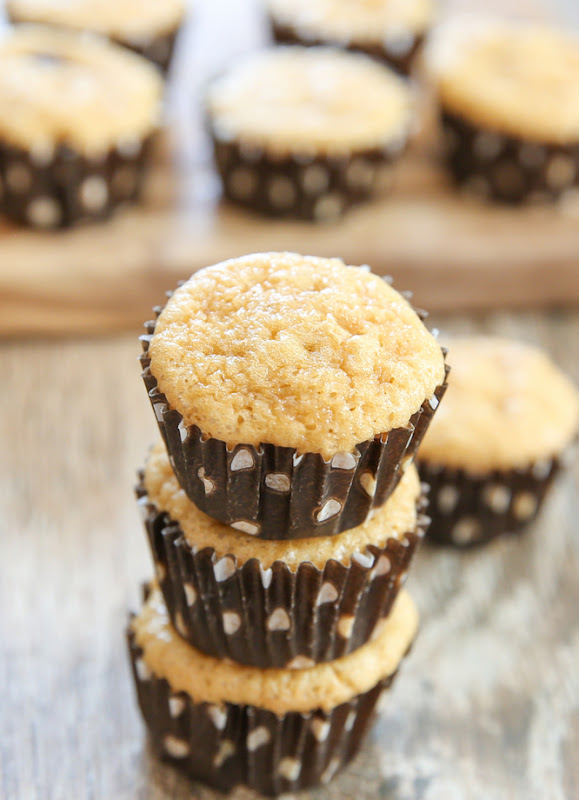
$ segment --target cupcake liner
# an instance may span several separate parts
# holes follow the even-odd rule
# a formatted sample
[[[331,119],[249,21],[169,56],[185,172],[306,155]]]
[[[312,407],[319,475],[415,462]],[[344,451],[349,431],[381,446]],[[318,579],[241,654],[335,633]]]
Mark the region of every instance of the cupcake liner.
[[[213,548],[197,549],[189,545],[179,524],[150,503],[142,481],[137,492],[161,590],[174,628],[198,650],[218,658],[227,658],[242,664],[260,667],[300,668],[342,657],[367,642],[379,620],[388,614],[404,581],[416,548],[424,536],[429,519],[421,513],[427,505],[425,494],[419,499],[417,527],[399,539],[389,538],[384,547],[370,545],[363,552],[353,553],[350,566],[330,559],[322,569],[303,561],[295,571],[279,560],[265,571],[256,557],[240,565],[234,553],[218,558]]]
[[[351,41],[347,43],[336,43],[318,38],[302,38],[294,27],[278,23],[270,17],[271,30],[276,43],[284,45],[319,46],[333,44],[353,52],[363,53],[393,68],[403,74],[408,75],[425,38],[424,34],[416,34],[408,29],[399,29],[389,37],[385,37],[383,43],[369,44],[362,44]]]
[[[0,140],[0,212],[17,222],[36,228],[45,229],[65,228],[82,221],[102,220],[110,216],[117,207],[137,200],[142,187],[145,166],[153,138],[152,134],[148,139],[120,142],[118,146],[97,158],[90,158],[62,145],[52,152],[31,152],[10,145]]]
[[[180,27],[180,26],[168,32],[154,36],[137,40],[129,40],[115,39],[116,43],[124,46],[156,65],[165,77],[170,68]]]
[[[215,161],[221,180],[225,197],[229,200],[266,216],[299,218],[326,224],[337,219],[349,208],[371,198],[380,189],[390,188],[393,176],[393,163],[406,147],[407,133],[381,148],[358,150],[342,155],[304,155],[297,152],[277,157],[260,148],[249,147],[240,141],[220,138],[219,132],[209,121],[209,129],[213,144]]]
[[[528,469],[496,470],[482,477],[474,476],[461,469],[452,469],[423,462],[418,463],[421,479],[430,486],[429,504],[429,514],[432,519],[428,532],[428,540],[441,544],[467,547],[483,544],[503,534],[520,531],[536,517],[546,494],[560,467],[560,462],[557,458],[534,462]]]
[[[446,379],[411,418],[407,426],[398,428],[357,445],[353,453],[339,453],[327,462],[319,454],[309,453],[298,455],[296,450],[264,443],[257,447],[240,444],[229,450],[226,443],[216,439],[206,438],[197,426],[184,426],[181,414],[170,406],[150,370],[149,344],[154,332],[156,320],[145,324],[147,334],[141,337],[144,352],[140,358],[146,388],[177,479],[188,497],[206,514],[245,533],[268,539],[287,539],[334,535],[362,524],[373,509],[381,506],[395,489],[405,468],[412,460],[447,386]]]
[[[531,141],[502,134],[493,130],[474,126],[459,116],[443,111],[442,118],[444,141],[447,162],[456,183],[481,198],[516,204],[548,201],[576,193],[579,185],[579,142],[568,146],[536,143]]]
[[[245,785],[264,795],[275,796],[289,791],[294,792],[318,783],[326,783],[355,755],[369,727],[375,707],[381,695],[393,683],[396,673],[380,681],[375,687],[328,712],[319,710],[308,713],[291,712],[281,716],[256,706],[227,704],[220,706],[195,701],[185,692],[173,692],[168,682],[153,675],[142,658],[142,652],[135,643],[133,633],[128,631],[129,649],[139,705],[154,747],[161,757],[187,773],[190,777],[223,791],[229,791],[240,785]]]

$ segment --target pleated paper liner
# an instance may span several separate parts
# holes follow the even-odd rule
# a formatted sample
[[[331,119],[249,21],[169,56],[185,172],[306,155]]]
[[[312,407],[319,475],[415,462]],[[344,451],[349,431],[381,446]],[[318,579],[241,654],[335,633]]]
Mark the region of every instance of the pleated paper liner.
[[[417,34],[408,29],[399,29],[389,37],[385,37],[383,42],[374,44],[367,43],[363,44],[351,41],[342,46],[349,51],[363,53],[393,68],[399,72],[408,75],[411,71],[425,38],[424,34]],[[279,23],[270,16],[270,23],[274,39],[278,44],[287,45],[318,46],[337,43],[317,38],[302,38],[295,28],[289,25]]]
[[[315,155],[306,157],[297,152],[275,158],[260,148],[248,148],[239,141],[224,140],[210,120],[208,125],[213,144],[216,165],[220,175],[225,197],[229,200],[266,216],[296,218],[322,223],[330,223],[338,219],[348,209],[390,189],[394,182],[394,164],[406,147],[407,135],[382,148],[355,150],[345,156]]]
[[[557,199],[576,195],[579,184],[579,141],[568,145],[546,144],[506,135],[494,130],[477,127],[458,115],[443,110],[442,119],[446,159],[455,182],[460,186],[483,199],[490,199],[513,204],[540,202],[552,202]]]
[[[399,538],[389,538],[384,547],[370,546],[362,552],[354,552],[348,566],[330,559],[322,570],[308,562],[301,563],[295,571],[279,560],[265,570],[255,557],[240,565],[234,553],[218,557],[213,548],[197,549],[189,545],[179,524],[149,502],[145,487],[140,483],[137,493],[160,585],[174,628],[198,650],[218,658],[226,658],[242,664],[260,667],[302,668],[343,657],[368,641],[378,621],[388,614],[404,581],[415,551],[423,536],[430,520],[422,514],[427,504],[424,494],[419,500],[417,527]]]
[[[124,141],[98,158],[89,158],[63,145],[45,152],[29,152],[0,140],[0,185],[3,190],[0,196],[0,212],[17,222],[34,228],[47,229],[65,228],[81,222],[105,220],[119,207],[138,200],[141,190],[153,139],[152,135],[142,141],[137,139]]]
[[[133,634],[128,633],[130,655],[139,705],[154,748],[164,760],[168,760],[195,780],[225,791],[244,785],[264,795],[274,796],[287,792],[294,792],[319,783],[327,783],[357,752],[370,725],[377,702],[394,680],[396,672],[382,680],[369,691],[339,705],[329,712],[319,710],[307,713],[291,712],[279,716],[265,709],[250,705],[225,704],[220,706],[194,700],[185,692],[173,692],[168,682],[153,675],[142,658],[142,651],[136,646]]]
[[[526,469],[496,470],[484,476],[474,476],[461,469],[453,469],[423,462],[418,463],[421,479],[430,485],[429,512],[432,521],[428,531],[428,540],[441,544],[465,547],[484,544],[501,535],[520,531],[536,517],[547,493],[560,467],[560,459],[555,458],[535,462]]]
[[[145,385],[176,476],[188,497],[206,514],[243,532],[266,539],[287,539],[334,535],[362,524],[373,509],[382,506],[396,487],[407,463],[411,462],[446,389],[447,366],[444,382],[410,419],[407,426],[395,429],[356,446],[353,453],[339,453],[328,462],[316,453],[298,454],[296,450],[265,443],[258,447],[240,444],[230,449],[224,441],[204,437],[198,426],[184,426],[181,414],[170,406],[150,370],[149,345],[157,322],[146,322],[147,334],[141,337],[144,352],[140,357]],[[163,308],[157,307],[155,311],[159,315]]]

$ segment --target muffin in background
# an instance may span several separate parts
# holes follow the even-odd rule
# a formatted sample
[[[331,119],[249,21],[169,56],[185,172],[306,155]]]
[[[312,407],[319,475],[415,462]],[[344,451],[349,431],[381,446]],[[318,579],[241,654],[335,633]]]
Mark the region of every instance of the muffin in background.
[[[201,269],[175,291],[143,337],[143,379],[173,467],[183,490],[203,512],[243,532],[267,539],[305,538],[333,535],[357,526],[388,499],[410,462],[445,390],[444,352],[407,300],[368,268],[348,267],[340,259],[324,259],[290,253],[257,253]]]
[[[369,727],[378,700],[388,690],[416,634],[419,619],[413,601],[405,591],[401,592],[390,616],[380,623],[374,639],[351,654],[334,662],[300,670],[262,669],[244,666],[206,656],[187,644],[172,628],[159,591],[153,588],[140,614],[132,619],[129,628],[129,648],[139,704],[154,747],[160,755],[193,778],[226,792],[242,784],[266,795],[278,795],[329,781],[357,752]]]
[[[579,397],[573,384],[540,350],[523,343],[506,339],[480,336],[450,340],[449,355],[452,366],[452,378],[442,407],[426,435],[417,456],[422,479],[431,486],[429,512],[432,519],[427,538],[440,543],[462,546],[484,543],[502,534],[519,530],[534,519],[561,463],[562,458],[575,439],[579,423]]]
[[[434,32],[427,56],[429,71],[435,83],[440,105],[447,164],[456,183],[478,196],[508,203],[517,203],[550,201],[576,191],[579,183],[579,37],[567,31],[550,28],[544,25],[466,16],[449,21]]]
[[[6,31],[0,38],[0,211],[15,221],[37,228],[49,229],[67,227],[77,222],[107,218],[118,206],[138,199],[143,179],[150,143],[158,125],[163,84],[155,67],[127,50],[98,38],[48,27],[23,25]]]
[[[13,23],[39,23],[94,33],[105,36],[143,56],[155,64],[166,74],[169,68],[177,35],[185,14],[184,0],[49,0],[6,0],[6,12]]]
[[[390,70],[367,57],[330,48],[283,47],[250,54],[231,64],[226,72],[211,82],[206,95],[206,113],[217,165],[226,199],[269,216],[301,218],[321,222],[332,222],[351,206],[370,199],[379,190],[389,188],[393,179],[392,165],[405,148],[414,120],[413,96],[407,83]]]
[[[287,44],[300,44],[306,46],[328,44],[364,53],[382,61],[403,73],[409,73],[422,43],[435,15],[435,0],[266,0],[266,6],[276,42]]]
[[[342,657],[367,642],[380,620],[390,612],[429,520],[423,513],[426,503],[415,467],[411,464],[387,503],[362,525],[334,537],[269,542],[240,532],[205,515],[184,495],[170,465],[164,445],[160,444],[149,455],[137,493],[160,585],[174,628],[196,648],[209,655],[259,667],[301,668]]]

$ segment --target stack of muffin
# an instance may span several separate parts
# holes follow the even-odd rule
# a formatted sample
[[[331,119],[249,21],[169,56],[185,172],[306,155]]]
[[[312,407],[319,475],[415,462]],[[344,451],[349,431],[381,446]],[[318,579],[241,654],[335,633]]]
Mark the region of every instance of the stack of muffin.
[[[130,622],[129,640],[140,707],[156,748],[195,778],[225,790],[243,783],[265,794],[279,794],[329,780],[356,752],[380,695],[389,686],[416,633],[418,615],[409,595],[400,589],[425,526],[424,497],[412,458],[446,387],[444,354],[406,299],[366,268],[345,267],[343,261],[269,252],[229,261],[201,270],[170,296],[143,338],[143,376],[164,442],[151,450],[137,490],[159,582],[148,587],[144,610]]]

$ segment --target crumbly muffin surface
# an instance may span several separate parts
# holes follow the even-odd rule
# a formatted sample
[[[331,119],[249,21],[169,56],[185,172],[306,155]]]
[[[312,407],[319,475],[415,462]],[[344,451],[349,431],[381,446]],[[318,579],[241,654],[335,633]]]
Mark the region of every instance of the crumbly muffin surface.
[[[0,39],[0,137],[14,146],[30,149],[67,145],[87,156],[98,155],[113,147],[140,140],[152,132],[158,121],[163,83],[153,66],[123,48],[92,37],[41,26],[23,25],[6,32]]]
[[[264,569],[268,569],[275,561],[281,561],[294,571],[301,563],[310,562],[322,570],[330,558],[349,566],[353,553],[364,553],[368,545],[383,547],[389,538],[399,539],[415,529],[417,519],[416,504],[422,490],[415,466],[410,465],[392,496],[372,517],[359,526],[331,537],[319,537],[311,539],[277,540],[264,540],[240,532],[205,515],[186,496],[175,477],[163,445],[159,444],[152,451],[147,461],[145,472],[145,484],[150,502],[180,524],[188,544],[200,550],[209,547],[214,549],[218,558],[234,555],[239,566],[256,557]]]
[[[449,341],[449,359],[452,371],[445,398],[421,445],[418,458],[431,463],[464,469],[473,474],[483,474],[494,469],[528,468],[532,462],[557,456],[574,439],[579,423],[579,404],[577,391],[566,376],[539,350],[520,342],[490,337],[473,337]]]
[[[211,84],[207,96],[207,108],[213,129],[219,139],[240,141],[280,155],[302,151],[317,154],[337,153],[385,147],[393,140],[406,139],[411,116],[412,96],[405,82],[383,66],[364,56],[327,48],[280,47],[245,56],[226,73]]]
[[[89,30],[120,39],[134,40],[161,35],[172,31],[179,25],[184,13],[184,0],[8,0],[7,9],[10,15],[20,22],[44,23]]]
[[[264,442],[330,457],[339,452],[351,452],[356,444],[405,424],[444,379],[443,352],[407,301],[383,280],[362,269],[345,266],[341,260],[306,257],[289,253],[264,253],[231,260],[200,271],[174,293],[159,318],[150,344],[151,370],[171,406],[182,414],[186,425],[197,424],[205,435],[230,443],[258,444]]]
[[[548,144],[571,144],[579,141],[579,37],[543,26],[527,24],[473,20],[468,18],[441,27],[432,44],[429,58],[443,107],[482,127],[494,129],[505,134]]]
[[[379,623],[371,640],[350,654],[334,661],[299,670],[255,668],[222,660],[201,653],[183,640],[172,628],[160,591],[154,588],[140,614],[132,622],[136,643],[143,651],[143,661],[154,675],[166,679],[174,691],[185,691],[197,702],[258,706],[280,715],[292,712],[306,713],[318,709],[329,711],[374,687],[378,682],[394,673],[417,633],[418,613],[410,596],[404,589],[400,592],[389,616]]]
[[[434,13],[434,0],[268,0],[267,5],[276,23],[288,26],[296,30],[303,39],[326,40],[342,44],[373,44],[380,43],[391,34],[412,33],[416,35],[423,33],[430,23]]]

